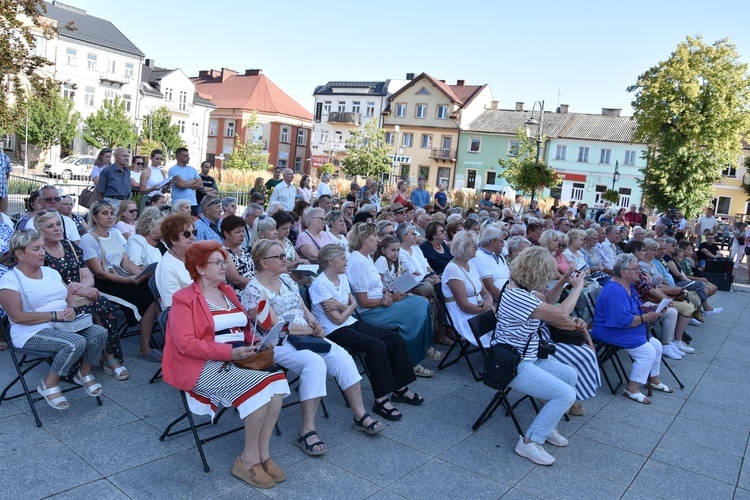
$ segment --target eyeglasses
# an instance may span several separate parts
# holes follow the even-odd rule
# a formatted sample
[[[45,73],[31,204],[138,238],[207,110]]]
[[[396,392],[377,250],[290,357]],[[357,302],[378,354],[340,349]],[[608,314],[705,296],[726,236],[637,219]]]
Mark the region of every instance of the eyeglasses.
[[[131,209],[126,211],[129,213],[135,213],[139,210],[137,209]]]
[[[142,162],[136,162],[135,165],[143,166],[145,164]]]
[[[46,209],[36,212],[36,215],[40,215],[39,216],[47,214],[55,214],[59,213],[55,210],[51,209]]]
[[[213,205],[221,203],[221,200],[218,200],[218,199],[208,204],[208,206],[213,206]]]
[[[228,267],[229,263],[229,261],[221,260],[215,260],[213,261],[208,261],[208,264],[211,264],[224,268]]]
[[[636,270],[634,271],[639,271],[639,268],[637,267],[633,268],[626,268],[626,270],[632,270],[630,271]]]
[[[287,260],[286,254],[285,253],[281,253],[281,254],[270,256],[263,258],[263,260],[267,260],[278,259],[279,261],[283,261]]]
[[[61,200],[62,198],[58,196],[54,196],[56,197],[52,197],[42,198],[43,201],[47,203],[56,202],[62,201]]]
[[[181,233],[184,238],[189,239],[191,235],[195,237],[195,235],[196,237],[198,232],[197,229],[192,229],[194,230],[188,230],[184,231]]]

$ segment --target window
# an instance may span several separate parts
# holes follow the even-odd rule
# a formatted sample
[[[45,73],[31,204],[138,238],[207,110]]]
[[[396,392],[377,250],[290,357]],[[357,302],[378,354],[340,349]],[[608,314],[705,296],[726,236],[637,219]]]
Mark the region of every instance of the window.
[[[116,60],[111,60],[111,59],[107,61],[107,71],[110,73],[114,74],[116,71]]]
[[[737,176],[737,167],[735,166],[727,166],[727,168],[723,169],[721,175],[724,176],[732,178],[736,178]]]
[[[448,106],[446,105],[438,105],[437,108],[436,118],[439,119],[443,119],[441,120],[447,119],[448,113]]]
[[[71,100],[75,100],[74,99],[75,92],[70,83],[65,83],[62,90],[63,92],[63,97]]]
[[[386,132],[385,135],[385,143],[390,146],[392,146],[394,143],[394,133],[392,132]]]
[[[123,101],[125,105],[125,111],[127,112],[131,112],[132,108],[132,95],[130,94],[124,94],[123,97]]]
[[[427,134],[423,134],[421,137],[421,148],[431,148],[432,144],[432,135]]]
[[[481,138],[479,137],[470,137],[469,142],[469,152],[476,153],[480,151],[481,143]]]
[[[125,74],[124,76],[129,79],[133,79],[134,77],[134,63],[127,62],[129,63],[125,63]]]
[[[200,127],[199,123],[196,122],[192,122],[191,127],[191,135],[194,137],[198,137],[200,133]]]
[[[97,61],[98,57],[96,54],[88,53],[87,58],[87,69],[89,70],[96,71],[97,69]]]
[[[302,146],[306,145],[305,144],[305,131],[301,129],[299,131],[298,129],[297,141],[297,145]]]
[[[556,146],[555,160],[566,161],[567,146],[565,145],[556,145]]]
[[[405,103],[400,103],[396,104],[396,117],[403,118],[406,116],[406,107],[407,107]]]
[[[185,111],[186,109],[187,96],[187,92],[185,91],[180,91],[179,96],[179,110],[181,111]]]
[[[602,164],[610,164],[611,155],[612,151],[610,148],[602,148],[600,151],[600,158],[599,163]]]
[[[716,205],[716,214],[721,215],[728,215],[730,210],[731,204],[731,197],[719,196]]]
[[[93,87],[87,87],[89,86],[85,87],[84,101],[84,105],[92,107],[95,106],[95,88]]]
[[[365,115],[366,117],[370,117],[374,116],[375,110],[375,102],[368,101],[366,104],[366,111]]]
[[[287,127],[281,127],[280,138],[280,142],[284,143],[288,143],[289,141],[289,128]]]
[[[283,169],[286,168],[287,164],[287,160],[278,160],[277,166]]]
[[[360,101],[353,101],[352,106],[352,112],[355,113],[360,113],[360,109],[361,105]]]
[[[496,180],[496,172],[492,171],[488,171],[486,174],[487,176],[486,183],[489,184],[495,184]]]
[[[476,177],[477,171],[472,169],[473,170],[467,170],[466,173],[467,182],[466,187],[470,189],[475,189],[476,181]]]
[[[77,66],[77,50],[72,48],[67,48],[66,51],[66,64],[68,65]]]
[[[586,163],[588,162],[589,152],[590,148],[588,147],[579,147],[578,153],[578,157],[577,161]]]
[[[620,194],[619,205],[617,206],[626,208],[630,206],[630,202],[632,190],[629,188],[618,188],[618,193]]]
[[[164,93],[164,99],[169,102],[171,102],[173,99],[173,89],[171,88],[165,88]]]
[[[183,134],[185,133],[185,129],[186,123],[184,120],[177,120],[177,124],[179,128],[179,131],[182,135]]]
[[[595,188],[595,197],[594,204],[599,206],[603,205],[604,201],[601,196],[607,191],[607,186],[605,185],[596,185]]]
[[[218,135],[218,121],[216,120],[210,120],[209,123],[208,132],[208,136],[210,136],[214,137]]]
[[[117,94],[112,90],[105,90],[105,94],[104,99],[105,102],[112,102],[114,101]]]
[[[412,147],[413,141],[413,134],[411,133],[404,133],[402,136],[402,146],[405,147]]]
[[[234,137],[235,133],[235,121],[233,120],[227,120],[225,124],[225,137]]]
[[[324,101],[322,110],[322,114],[327,115],[330,113],[331,109],[331,105],[332,105],[331,101]]]
[[[519,151],[519,142],[517,141],[509,141],[508,156],[517,156]]]
[[[34,46],[32,49],[32,55],[38,56],[45,57],[46,53],[46,39],[41,36],[34,36]]]
[[[582,202],[585,188],[585,184],[581,183],[573,183],[572,188],[571,199]]]
[[[338,148],[343,146],[343,136],[341,131],[335,131],[335,142],[334,147]]]
[[[636,151],[632,150],[626,150],[624,154],[624,165],[633,166],[635,165],[636,155]]]
[[[302,168],[302,157],[295,157],[295,159],[294,168],[295,172],[301,172]]]
[[[418,104],[416,105],[415,114],[415,118],[422,119],[426,118],[427,110],[427,105],[425,104]]]
[[[338,112],[342,113],[346,111],[346,102],[344,101],[338,101],[337,110]]]
[[[322,132],[321,135],[320,140],[320,144],[326,144],[328,140],[328,133],[326,132]]]

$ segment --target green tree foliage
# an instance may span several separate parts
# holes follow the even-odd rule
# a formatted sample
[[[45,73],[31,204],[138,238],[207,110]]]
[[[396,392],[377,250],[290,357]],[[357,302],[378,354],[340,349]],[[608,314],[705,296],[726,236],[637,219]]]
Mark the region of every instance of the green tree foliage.
[[[344,144],[348,154],[343,161],[342,171],[349,176],[378,177],[383,173],[390,171],[392,162],[388,156],[391,152],[386,143],[384,130],[378,126],[377,120],[369,120],[363,129],[354,131]]]
[[[233,152],[223,162],[224,167],[234,169],[248,171],[266,171],[273,168],[268,162],[269,154],[264,152],[264,144],[261,142],[245,142],[239,135],[235,135],[235,143]],[[257,121],[257,117],[255,112],[252,113],[246,124],[246,130],[250,131],[254,131]]]
[[[705,44],[701,37],[687,37],[668,58],[639,76],[637,83],[626,89],[636,95],[632,104],[635,110],[634,119],[637,123],[633,141],[650,144],[647,168],[641,169],[645,177],[640,182],[646,202],[662,210],[671,207],[680,207],[688,217],[696,215],[712,197],[714,181],[719,178],[723,168],[735,162],[740,152],[741,140],[750,130],[750,80],[747,73],[748,65],[740,62],[740,56],[733,45],[726,38],[711,45]]]
[[[610,189],[608,189],[602,194],[601,199],[605,201],[608,201],[614,204],[618,204],[619,202],[620,196],[618,191]]]
[[[171,123],[172,117],[168,109],[164,105],[154,111],[150,114],[144,117],[141,134],[141,141],[147,139],[160,144],[164,154],[169,157],[173,157],[176,150],[181,147],[185,147],[184,143],[180,135],[179,126]]]
[[[335,171],[335,167],[332,163],[327,163],[320,167],[320,173],[328,173],[333,174]]]
[[[41,0],[0,1],[0,75],[3,83],[0,87],[0,132],[13,133],[25,120],[27,97],[28,93],[46,101],[60,89],[52,78],[46,78],[36,72],[38,68],[53,65],[50,61],[40,56],[33,55],[32,51],[35,44],[34,33],[50,40],[56,35],[57,29],[53,26],[45,23],[38,13],[46,11],[45,2]],[[76,29],[71,26],[66,26],[66,29]]]
[[[103,104],[99,109],[84,120],[88,130],[83,139],[89,144],[97,148],[133,147],[137,141],[137,137],[134,124],[126,112],[124,102],[118,94],[113,101],[105,100]]]
[[[537,147],[535,139],[531,139],[526,136],[525,129],[521,128],[517,132],[518,148],[515,155],[507,159],[498,159],[498,163],[504,169],[500,174],[516,191],[532,192],[532,198],[537,189],[540,193],[544,188],[555,186],[559,181],[556,171],[550,167],[541,158],[538,165],[536,163]],[[542,144],[546,144],[546,135],[542,139]]]
[[[41,148],[46,151],[53,146],[58,145],[69,146],[76,137],[81,118],[80,113],[73,110],[74,104],[72,100],[63,97],[58,93],[53,93],[47,101],[38,96],[32,96],[28,103],[28,142]],[[18,132],[22,139],[26,138],[25,133],[25,127],[19,127]]]

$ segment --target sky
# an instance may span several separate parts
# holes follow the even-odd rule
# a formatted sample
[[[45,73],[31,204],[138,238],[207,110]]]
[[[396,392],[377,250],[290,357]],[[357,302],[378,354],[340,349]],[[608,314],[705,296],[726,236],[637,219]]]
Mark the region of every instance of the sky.
[[[265,75],[312,112],[314,87],[336,80],[374,81],[405,78],[406,73],[427,73],[450,84],[462,79],[468,84],[488,84],[501,109],[512,109],[519,100],[530,110],[534,102],[544,100],[546,111],[554,111],[558,104],[568,104],[571,112],[600,113],[602,108],[622,108],[622,115],[631,115],[633,95],[625,90],[651,67],[668,58],[685,36],[702,36],[708,44],[727,37],[735,44],[743,62],[750,62],[750,31],[746,26],[750,5],[746,0],[701,2],[696,0],[606,1],[558,1],[512,2],[504,1],[382,0],[375,2],[344,0],[339,2],[227,0],[202,1],[188,0],[64,0],[67,4],[86,10],[89,15],[108,19],[159,67],[182,69],[189,76],[197,76],[200,69],[262,69]]]

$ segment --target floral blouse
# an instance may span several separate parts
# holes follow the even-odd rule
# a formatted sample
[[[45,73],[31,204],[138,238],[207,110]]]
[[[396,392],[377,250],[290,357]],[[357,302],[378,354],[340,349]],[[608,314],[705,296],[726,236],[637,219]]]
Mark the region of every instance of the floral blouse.
[[[63,256],[59,258],[52,256],[49,252],[45,252],[44,265],[56,270],[61,276],[64,282],[67,284],[81,281],[80,269],[85,266],[82,250],[77,246],[68,240],[62,240],[61,244],[64,250]]]
[[[254,265],[251,255],[251,249],[246,247],[240,249],[240,255],[235,254],[232,250],[224,246],[237,269],[239,274],[244,277],[250,279],[254,278],[255,274]],[[242,289],[233,286],[238,295],[242,293]]]
[[[241,295],[241,305],[246,311],[257,308],[261,298],[261,294],[265,293],[267,300],[277,317],[281,319],[288,315],[294,315],[294,322],[303,325],[308,326],[304,313],[301,297],[299,293],[299,288],[289,275],[283,274],[278,277],[281,281],[280,290],[278,294],[266,288],[254,276],[250,281]]]

